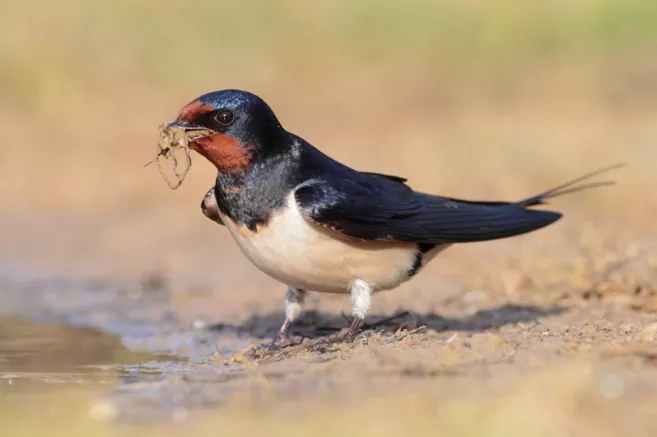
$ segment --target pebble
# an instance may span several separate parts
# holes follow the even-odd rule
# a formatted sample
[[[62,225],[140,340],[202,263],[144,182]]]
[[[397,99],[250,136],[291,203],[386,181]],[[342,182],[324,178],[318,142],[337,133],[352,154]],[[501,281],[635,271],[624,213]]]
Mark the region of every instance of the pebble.
[[[100,401],[91,405],[88,412],[88,415],[91,419],[107,421],[115,419],[118,415],[118,411],[116,407],[112,404],[106,401]]]
[[[612,374],[608,374],[603,377],[600,383],[599,390],[603,396],[609,399],[617,399],[623,394],[624,390],[624,384],[622,380],[618,375]]]

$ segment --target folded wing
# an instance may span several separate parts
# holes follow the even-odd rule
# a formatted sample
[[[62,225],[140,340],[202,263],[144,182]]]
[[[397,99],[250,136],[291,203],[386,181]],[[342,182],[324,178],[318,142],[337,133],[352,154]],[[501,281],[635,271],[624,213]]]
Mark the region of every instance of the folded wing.
[[[559,213],[525,209],[510,203],[476,203],[418,193],[401,184],[374,183],[364,184],[353,181],[344,181],[338,189],[324,182],[318,181],[298,188],[295,194],[296,201],[307,218],[319,224],[353,237],[366,240],[383,240],[432,243],[452,243],[482,241],[507,237],[531,231],[550,224],[561,217]]]

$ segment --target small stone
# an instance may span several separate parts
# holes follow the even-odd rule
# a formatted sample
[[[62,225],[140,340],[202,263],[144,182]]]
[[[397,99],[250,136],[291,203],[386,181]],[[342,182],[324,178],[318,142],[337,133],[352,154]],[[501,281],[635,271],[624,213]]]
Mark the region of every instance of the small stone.
[[[624,385],[622,379],[618,376],[614,374],[609,374],[604,376],[600,384],[600,391],[603,396],[610,399],[616,399],[622,395],[624,391]]]
[[[99,402],[95,403],[89,408],[88,415],[91,419],[107,421],[115,419],[118,415],[118,411],[114,405],[108,402],[104,401]]]
[[[201,330],[206,328],[207,327],[207,323],[202,320],[198,319],[195,319],[192,324],[193,329],[197,330]]]

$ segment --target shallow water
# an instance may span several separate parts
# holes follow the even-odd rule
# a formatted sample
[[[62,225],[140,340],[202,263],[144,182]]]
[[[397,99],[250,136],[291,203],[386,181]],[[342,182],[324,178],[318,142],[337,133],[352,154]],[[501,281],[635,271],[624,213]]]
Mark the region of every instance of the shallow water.
[[[153,383],[164,377],[170,370],[185,364],[183,359],[128,350],[123,344],[119,335],[109,334],[93,329],[56,324],[40,324],[22,318],[4,317],[0,319],[0,404],[32,403],[44,399],[51,400],[59,394],[97,397],[112,402],[109,414],[115,416],[124,411],[140,414],[139,404],[143,402],[143,396],[124,396],[125,388],[134,385]],[[142,408],[144,416],[148,412]]]
[[[0,393],[5,394],[38,389],[49,384],[65,384],[100,385],[115,384],[119,379],[134,375],[136,370],[151,374],[155,371],[153,363],[158,362],[164,365],[168,362],[179,361],[170,357],[159,357],[146,352],[134,352],[129,350],[122,344],[120,336],[101,332],[90,328],[53,324],[40,324],[21,318],[5,317],[0,319],[0,378],[6,382]]]
[[[146,285],[140,280],[79,280],[3,270],[0,265],[0,412],[23,407],[31,412],[36,404],[52,409],[54,417],[65,416],[69,410],[58,399],[85,399],[82,414],[86,416],[116,419],[120,422],[147,422],[184,419],[226,398],[245,377],[240,364],[225,360],[249,345],[250,339],[236,328],[228,327],[217,329],[182,319],[172,312],[172,296],[167,286]]]

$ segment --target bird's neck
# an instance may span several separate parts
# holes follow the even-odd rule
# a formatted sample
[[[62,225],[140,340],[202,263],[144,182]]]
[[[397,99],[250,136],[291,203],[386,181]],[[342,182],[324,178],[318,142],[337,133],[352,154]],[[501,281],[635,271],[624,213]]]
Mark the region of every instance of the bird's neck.
[[[256,161],[247,169],[241,171],[225,173],[219,172],[216,179],[215,192],[219,210],[237,224],[246,226],[253,229],[258,225],[265,224],[274,212],[284,206],[287,196],[296,185],[295,170],[297,166],[293,156],[288,154],[280,154]]]

